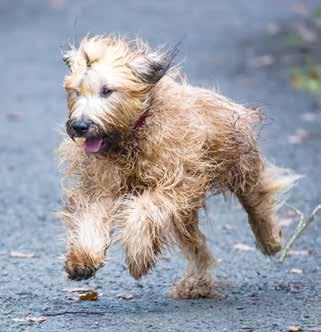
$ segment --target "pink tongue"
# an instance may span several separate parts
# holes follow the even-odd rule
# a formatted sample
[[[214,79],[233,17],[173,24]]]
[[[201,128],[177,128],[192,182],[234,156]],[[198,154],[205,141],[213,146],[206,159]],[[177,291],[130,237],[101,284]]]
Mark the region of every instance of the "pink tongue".
[[[85,143],[85,151],[90,153],[94,153],[99,151],[100,150],[103,143],[103,139],[101,138],[86,138]]]

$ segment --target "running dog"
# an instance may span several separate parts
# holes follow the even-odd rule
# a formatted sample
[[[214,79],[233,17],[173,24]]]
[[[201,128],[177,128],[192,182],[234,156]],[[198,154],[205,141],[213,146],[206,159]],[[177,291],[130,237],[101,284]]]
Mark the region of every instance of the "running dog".
[[[64,208],[60,215],[67,228],[67,247],[65,269],[69,278],[75,280],[87,279],[94,276],[97,270],[104,265],[107,250],[115,236],[123,243],[129,273],[137,280],[150,271],[165,248],[178,245],[188,260],[187,274],[173,287],[172,296],[176,298],[194,298],[211,297],[216,294],[211,268],[215,265],[215,261],[198,226],[198,210],[203,207],[206,196],[212,194],[235,195],[245,209],[258,246],[265,255],[274,255],[281,249],[281,235],[276,216],[278,202],[276,195],[289,187],[296,179],[282,169],[271,166],[264,160],[257,143],[257,131],[263,119],[261,110],[240,105],[211,90],[191,86],[173,62],[177,49],[152,49],[140,39],[130,42],[120,37],[108,36],[82,39],[79,48],[72,47],[64,53],[64,60],[69,69],[63,83],[68,95],[68,115],[65,138],[57,151],[65,172],[63,186]]]

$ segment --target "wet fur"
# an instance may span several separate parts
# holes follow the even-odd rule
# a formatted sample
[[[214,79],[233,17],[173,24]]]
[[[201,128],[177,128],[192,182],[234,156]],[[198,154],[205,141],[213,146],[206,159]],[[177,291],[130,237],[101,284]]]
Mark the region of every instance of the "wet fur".
[[[257,129],[262,121],[262,114],[258,109],[248,108],[233,102],[214,91],[191,86],[177,69],[170,69],[173,54],[161,50],[153,51],[139,39],[134,43],[111,36],[83,40],[79,49],[72,48],[65,57],[70,70],[65,79],[65,87],[68,92],[69,120],[81,109],[106,133],[117,133],[120,140],[105,154],[85,154],[82,140],[74,142],[66,135],[57,153],[65,171],[63,185],[64,209],[60,214],[68,229],[66,270],[70,278],[78,280],[90,277],[104,264],[106,252],[111,243],[114,232],[123,244],[129,272],[137,280],[151,269],[164,249],[169,246],[178,245],[184,253],[189,263],[186,276],[173,288],[172,296],[178,298],[212,297],[216,295],[210,270],[215,262],[198,227],[198,210],[202,208],[207,194],[231,193],[238,197],[246,211],[259,248],[267,255],[275,255],[281,248],[280,231],[276,224],[277,194],[287,189],[295,179],[282,170],[268,165],[264,160],[257,143]],[[97,106],[101,101],[97,99],[94,104],[85,106],[76,101],[73,89],[78,86],[84,93],[91,94],[99,84],[97,75],[105,75],[104,69],[116,93],[102,105]],[[148,112],[144,125],[135,129],[135,123],[144,112]]]

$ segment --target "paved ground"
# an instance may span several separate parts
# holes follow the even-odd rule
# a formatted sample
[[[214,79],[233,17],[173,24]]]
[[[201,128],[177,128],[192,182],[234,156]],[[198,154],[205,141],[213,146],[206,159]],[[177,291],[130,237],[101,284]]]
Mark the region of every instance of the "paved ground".
[[[320,175],[321,171],[320,121],[302,122],[302,113],[320,111],[311,98],[292,90],[288,82],[288,69],[272,67],[268,70],[252,66],[250,60],[255,54],[255,46],[270,23],[292,20],[295,14],[290,9],[294,2],[290,0],[222,1],[112,1],[94,1],[33,0],[17,1],[2,0],[0,4],[0,21],[1,39],[0,62],[1,69],[0,82],[1,100],[0,123],[0,221],[1,225],[0,254],[1,269],[0,274],[0,331],[49,331],[226,331],[286,331],[289,325],[299,325],[306,328],[321,325],[321,298],[320,223],[313,224],[297,244],[296,249],[314,249],[310,255],[291,257],[282,267],[275,261],[263,257],[258,251],[236,252],[232,245],[239,242],[254,246],[244,212],[234,207],[228,208],[220,198],[210,198],[208,204],[210,223],[203,226],[213,250],[222,262],[216,273],[220,279],[227,279],[232,286],[224,290],[224,300],[180,301],[169,300],[166,294],[171,283],[183,273],[184,261],[179,254],[161,262],[153,273],[139,282],[132,280],[124,268],[121,250],[115,248],[112,259],[90,284],[95,286],[103,294],[97,302],[78,302],[66,299],[64,288],[79,286],[64,279],[62,230],[52,213],[59,207],[59,179],[53,154],[59,140],[58,129],[65,117],[65,94],[62,88],[62,81],[65,69],[61,61],[59,46],[73,35],[74,19],[78,18],[77,36],[87,33],[121,32],[140,33],[154,45],[166,42],[174,43],[184,37],[182,55],[188,75],[193,83],[219,87],[221,91],[239,101],[265,105],[268,115],[273,121],[266,129],[262,141],[266,154],[278,164],[289,167],[306,176],[292,194],[290,203],[306,212],[310,211],[321,199]],[[300,127],[312,134],[311,139],[297,145],[289,144],[286,138]],[[29,316],[47,316],[46,322],[29,326],[13,319]],[[35,254],[36,258],[24,259],[9,257],[10,250]],[[116,296],[125,292],[136,295],[132,300],[121,299]],[[291,268],[303,269],[303,275],[290,273]],[[306,2],[310,5],[321,5],[321,1]]]

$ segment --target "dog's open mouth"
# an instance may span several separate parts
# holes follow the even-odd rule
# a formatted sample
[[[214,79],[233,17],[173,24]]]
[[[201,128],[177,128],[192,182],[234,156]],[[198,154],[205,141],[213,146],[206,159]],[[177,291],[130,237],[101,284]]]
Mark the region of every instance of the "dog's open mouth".
[[[104,138],[102,137],[96,137],[92,138],[85,138],[84,147],[85,151],[88,153],[97,153],[103,150],[104,144]]]
[[[119,142],[120,137],[119,134],[114,133],[110,133],[112,134],[102,136],[90,137],[85,137],[84,146],[84,148],[85,152],[90,153],[103,153],[108,151]]]

